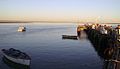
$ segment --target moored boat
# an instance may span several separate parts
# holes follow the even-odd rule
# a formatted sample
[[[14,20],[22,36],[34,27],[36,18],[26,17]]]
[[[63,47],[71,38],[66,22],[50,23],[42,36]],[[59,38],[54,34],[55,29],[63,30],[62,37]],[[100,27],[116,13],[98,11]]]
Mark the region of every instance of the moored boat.
[[[77,36],[71,35],[62,35],[62,38],[65,39],[77,39]]]
[[[18,29],[18,32],[22,32],[26,31],[26,27],[22,26],[21,25]]]
[[[25,65],[29,66],[31,61],[31,58],[25,53],[15,49],[11,48],[7,50],[6,49],[2,49],[2,53],[4,57],[11,61],[16,63]]]
[[[9,60],[5,57],[2,58],[2,62],[3,62],[11,69],[30,69],[30,66],[20,64],[13,62]]]

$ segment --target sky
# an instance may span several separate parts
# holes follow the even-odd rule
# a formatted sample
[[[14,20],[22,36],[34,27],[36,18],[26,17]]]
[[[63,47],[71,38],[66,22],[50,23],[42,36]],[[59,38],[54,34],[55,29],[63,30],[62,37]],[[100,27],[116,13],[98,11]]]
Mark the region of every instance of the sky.
[[[119,23],[120,21],[120,0],[0,0],[0,20],[10,20],[27,21],[65,21],[82,22],[110,22]]]

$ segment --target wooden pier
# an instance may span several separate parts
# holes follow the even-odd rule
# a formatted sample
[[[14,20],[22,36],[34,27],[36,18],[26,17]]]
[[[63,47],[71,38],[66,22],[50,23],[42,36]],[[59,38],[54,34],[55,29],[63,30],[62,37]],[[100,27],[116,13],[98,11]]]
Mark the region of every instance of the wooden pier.
[[[106,60],[105,61],[106,64],[104,65],[106,65],[104,69],[120,69],[120,48],[118,48],[118,49],[114,51],[114,53],[112,57],[112,59]]]
[[[103,57],[104,62],[104,66],[103,69],[120,69],[120,40],[119,42],[120,38],[119,40],[120,35],[119,37],[120,30],[120,26],[115,29],[114,29],[110,27],[104,26],[99,26],[101,25],[97,26],[87,25],[85,29],[84,30],[88,36],[88,38],[91,42],[93,45],[95,49],[98,53],[99,57],[100,55],[102,59]],[[102,32],[101,30],[102,27]],[[117,28],[117,32],[116,30]]]

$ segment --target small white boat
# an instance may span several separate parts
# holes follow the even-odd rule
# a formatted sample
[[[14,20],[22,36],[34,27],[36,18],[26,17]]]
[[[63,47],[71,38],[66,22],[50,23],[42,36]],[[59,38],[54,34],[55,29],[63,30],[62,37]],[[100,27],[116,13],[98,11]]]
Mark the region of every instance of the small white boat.
[[[31,61],[31,58],[25,53],[15,49],[11,48],[7,50],[6,49],[2,49],[2,53],[4,57],[13,62],[16,63],[29,66]]]
[[[24,26],[20,26],[18,29],[18,32],[22,32],[26,31],[26,28]]]

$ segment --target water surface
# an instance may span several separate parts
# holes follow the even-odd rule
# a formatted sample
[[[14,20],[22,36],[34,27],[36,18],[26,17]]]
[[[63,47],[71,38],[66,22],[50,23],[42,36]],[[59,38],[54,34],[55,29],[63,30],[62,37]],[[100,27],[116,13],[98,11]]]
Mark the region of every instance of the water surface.
[[[17,29],[20,24],[16,24],[18,23],[14,24],[0,24],[0,49],[7,48],[5,49],[12,48],[18,49],[25,52],[30,55],[32,60],[31,62],[30,69],[102,69],[104,64],[103,63],[102,59],[98,56],[94,48],[90,42],[87,38],[83,38],[79,40],[64,40],[61,35],[66,34],[76,35],[76,30],[77,24],[67,23],[69,24],[59,24],[61,23],[53,24],[48,23],[46,24],[42,23],[38,24],[33,24],[27,23],[29,24],[22,24],[26,26],[27,30],[26,32],[17,32]],[[0,54],[0,69],[13,69],[5,63],[3,62],[1,52]]]

